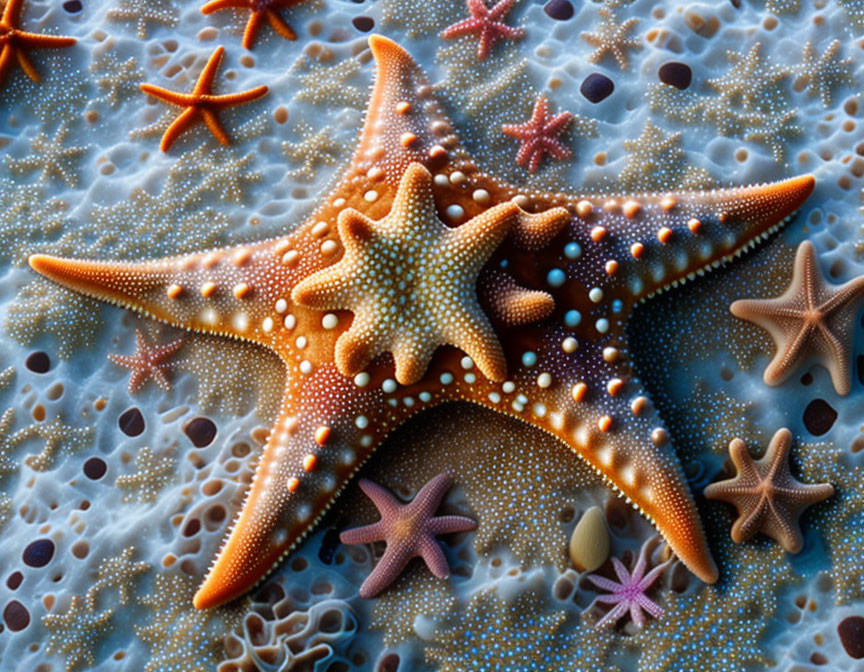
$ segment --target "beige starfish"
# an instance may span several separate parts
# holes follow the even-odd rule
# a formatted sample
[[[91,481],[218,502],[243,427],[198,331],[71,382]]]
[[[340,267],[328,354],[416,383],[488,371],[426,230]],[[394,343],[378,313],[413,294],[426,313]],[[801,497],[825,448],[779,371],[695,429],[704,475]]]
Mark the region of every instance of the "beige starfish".
[[[864,293],[864,276],[860,276],[839,287],[826,282],[819,269],[813,245],[807,240],[799,246],[796,256],[792,283],[783,295],[772,299],[736,300],[730,307],[731,312],[737,317],[753,322],[767,330],[775,342],[777,350],[763,377],[765,383],[772,386],[782,383],[800,364],[812,360],[828,368],[835,391],[842,396],[848,394],[851,388],[850,362],[852,342],[851,333]]]
[[[761,532],[775,540],[789,553],[798,553],[804,544],[798,524],[799,517],[806,508],[833,495],[835,489],[829,484],[808,485],[800,482],[791,475],[788,460],[792,436],[788,429],[782,428],[774,434],[763,458],[757,461],[750,456],[743,440],[736,438],[730,443],[729,452],[737,471],[737,477],[708,485],[704,493],[707,498],[723,500],[732,504],[737,508],[739,515],[731,530],[731,538],[738,544]]]

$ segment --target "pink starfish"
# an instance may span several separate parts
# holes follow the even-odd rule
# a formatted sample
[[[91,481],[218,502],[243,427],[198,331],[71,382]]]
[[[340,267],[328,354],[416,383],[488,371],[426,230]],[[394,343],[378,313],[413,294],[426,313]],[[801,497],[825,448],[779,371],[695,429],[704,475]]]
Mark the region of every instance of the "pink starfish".
[[[464,35],[473,34],[479,35],[478,54],[479,59],[485,58],[499,39],[519,39],[525,35],[525,29],[508,26],[501,20],[513,7],[515,0],[501,0],[491,8],[487,7],[486,0],[467,0],[467,6],[470,13],[470,17],[450,26],[440,33],[440,37],[447,39]]]
[[[449,577],[449,565],[435,537],[442,534],[476,529],[476,521],[460,516],[433,516],[442,499],[451,486],[451,480],[448,474],[444,473],[435,477],[424,486],[410,503],[403,504],[384,488],[366,479],[361,479],[359,485],[381,514],[381,520],[373,524],[341,532],[340,539],[343,544],[361,544],[386,541],[386,551],[377,565],[361,586],[359,595],[364,598],[371,598],[378,594],[396,579],[412,558],[420,556],[435,576],[442,579]]]
[[[573,153],[557,138],[573,118],[572,113],[566,111],[550,116],[548,109],[548,101],[542,95],[537,100],[530,120],[521,124],[504,124],[501,129],[504,133],[520,140],[522,144],[516,158],[517,164],[523,166],[527,163],[529,172],[535,172],[539,166],[544,154],[548,153],[559,160],[569,158]]]
[[[638,628],[643,628],[645,622],[643,610],[656,618],[663,614],[663,609],[644,594],[674,559],[670,559],[654,568],[646,576],[648,542],[642,546],[638,560],[631,574],[617,557],[610,558],[620,583],[595,574],[589,574],[586,578],[600,588],[607,590],[610,594],[598,595],[588,608],[589,611],[597,602],[616,605],[596,623],[596,628],[608,624],[613,625],[629,611],[632,620]]]
[[[173,365],[163,361],[178,350],[184,341],[180,339],[164,345],[150,346],[141,330],[136,330],[136,352],[132,355],[109,354],[108,358],[116,364],[128,368],[132,371],[129,381],[129,394],[134,394],[148,379],[152,379],[163,391],[171,390],[171,385],[166,375],[166,370],[170,369]]]

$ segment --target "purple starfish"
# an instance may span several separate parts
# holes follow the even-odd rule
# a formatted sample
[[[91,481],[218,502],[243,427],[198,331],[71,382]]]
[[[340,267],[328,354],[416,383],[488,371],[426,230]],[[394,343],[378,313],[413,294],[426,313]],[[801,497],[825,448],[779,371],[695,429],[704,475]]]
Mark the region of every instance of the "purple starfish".
[[[449,578],[449,567],[443,552],[435,538],[437,535],[476,529],[476,521],[460,516],[433,516],[444,496],[451,486],[450,476],[444,473],[435,477],[424,486],[410,503],[404,504],[384,488],[366,479],[361,479],[359,485],[381,514],[381,520],[373,524],[344,531],[340,536],[342,544],[362,544],[385,541],[388,547],[377,565],[361,586],[359,595],[364,598],[371,598],[380,593],[396,579],[412,558],[420,556],[435,576],[439,578]]]
[[[642,546],[638,560],[631,574],[617,557],[610,558],[620,583],[595,574],[588,575],[587,579],[599,587],[611,593],[597,596],[586,611],[590,610],[597,602],[616,605],[596,623],[596,628],[608,624],[614,624],[629,611],[632,620],[638,628],[643,628],[645,622],[643,610],[656,618],[663,614],[663,609],[644,594],[673,560],[672,558],[652,569],[646,576],[648,542]]]

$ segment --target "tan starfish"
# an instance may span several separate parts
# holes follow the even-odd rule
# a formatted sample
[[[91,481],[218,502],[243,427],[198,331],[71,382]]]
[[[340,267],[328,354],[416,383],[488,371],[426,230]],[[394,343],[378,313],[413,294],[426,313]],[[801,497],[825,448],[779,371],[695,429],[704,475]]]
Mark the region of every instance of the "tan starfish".
[[[278,12],[300,4],[306,0],[212,0],[202,7],[201,12],[206,15],[230,8],[239,9],[250,9],[250,15],[243,36],[242,46],[247,49],[251,49],[254,45],[261,23],[265,19],[278,34],[288,40],[296,40],[297,36],[295,32]]]
[[[757,461],[750,456],[743,440],[736,438],[730,443],[729,452],[737,471],[735,478],[711,484],[703,492],[707,498],[725,501],[732,504],[737,508],[739,516],[732,527],[731,536],[736,543],[741,543],[761,532],[775,540],[789,553],[798,553],[804,544],[798,524],[799,517],[806,508],[833,495],[835,489],[829,484],[808,485],[800,482],[791,475],[788,461],[792,435],[788,429],[782,428],[775,433],[763,458]]]
[[[213,53],[202,71],[191,93],[180,93],[150,84],[144,83],[140,85],[141,90],[159,99],[177,106],[187,108],[172,123],[163,135],[160,147],[163,152],[167,152],[176,139],[193,124],[202,119],[221,145],[230,145],[229,137],[222,127],[216,115],[218,110],[250,102],[268,94],[268,87],[264,85],[234,94],[214,95],[211,91],[216,72],[220,66],[224,53],[224,47],[219,46]]]
[[[165,345],[151,346],[144,335],[140,330],[136,330],[136,352],[132,355],[109,354],[108,358],[116,364],[128,368],[132,371],[129,381],[129,394],[134,394],[148,379],[152,379],[163,391],[171,390],[171,385],[166,375],[166,370],[170,369],[172,365],[164,361],[181,347],[183,340],[179,339]]]
[[[799,246],[796,256],[792,282],[784,294],[772,299],[737,300],[729,307],[734,316],[753,322],[767,330],[775,342],[777,351],[763,375],[765,383],[772,386],[782,383],[800,365],[811,360],[828,368],[836,392],[841,395],[847,395],[851,388],[851,373],[850,366],[853,328],[864,293],[864,276],[860,276],[839,287],[826,282],[820,271],[812,242],[806,241]]]
[[[23,0],[8,0],[5,5],[3,13],[0,19],[0,85],[4,81],[14,58],[28,77],[35,82],[40,82],[40,76],[31,62],[25,52],[34,49],[70,47],[76,43],[76,38],[26,32],[19,28]]]

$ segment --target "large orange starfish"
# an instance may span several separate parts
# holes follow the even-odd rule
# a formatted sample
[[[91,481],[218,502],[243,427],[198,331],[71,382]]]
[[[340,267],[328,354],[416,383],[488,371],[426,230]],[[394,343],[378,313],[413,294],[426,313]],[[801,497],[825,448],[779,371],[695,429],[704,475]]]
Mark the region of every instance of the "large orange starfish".
[[[31,62],[25,52],[34,49],[70,47],[76,43],[76,38],[26,32],[19,28],[23,0],[7,0],[0,22],[0,85],[4,82],[14,58],[30,79],[36,82],[40,82],[40,76]]]
[[[218,110],[243,104],[258,99],[268,93],[268,87],[263,85],[249,90],[233,94],[217,95],[212,94],[212,87],[215,76],[224,55],[224,47],[219,46],[211,55],[200,75],[191,93],[180,93],[146,83],[139,84],[142,91],[159,99],[177,106],[187,108],[171,124],[166,130],[162,138],[160,147],[163,152],[167,152],[176,139],[194,123],[203,120],[212,133],[222,145],[230,145],[229,136],[222,127],[216,115]]]
[[[732,258],[740,250],[777,229],[810,196],[815,180],[807,175],[772,184],[708,192],[629,197],[569,196],[517,188],[479,170],[460,142],[422,72],[404,50],[389,39],[375,35],[368,40],[378,68],[364,129],[353,161],[346,174],[309,220],[294,232],[274,240],[164,260],[123,263],[69,260],[35,254],[29,261],[35,270],[69,287],[184,328],[242,338],[272,348],[284,362],[287,371],[284,398],[242,510],[193,603],[203,609],[237,598],[261,580],[312,528],[364,462],[392,430],[420,411],[445,401],[469,401],[517,417],[556,436],[652,520],[679,558],[704,581],[715,582],[717,575],[689,489],[668,437],[631,366],[624,324],[635,304]],[[443,269],[462,274],[456,301],[471,316],[463,328],[440,329],[437,315],[421,329],[410,317],[435,285],[449,302],[448,278],[437,276],[423,245],[440,245]],[[451,226],[475,226],[479,215],[508,232],[481,272],[479,285],[465,281],[483,253],[461,253],[443,243],[450,234],[432,221],[431,202],[439,219]],[[367,318],[389,334],[393,324],[404,324],[407,350],[391,337],[377,342],[366,331],[348,336],[364,356],[337,362],[337,343]],[[504,359],[499,361],[492,337],[469,357],[456,348],[467,347],[472,327],[486,320],[492,327]],[[342,286],[326,270],[342,259],[355,275]],[[409,371],[397,373],[389,347]],[[452,345],[437,348],[426,367],[426,351],[444,341]],[[425,226],[436,232],[428,240],[415,229]],[[342,290],[350,285],[353,299],[343,302]]]
[[[804,240],[797,250],[792,281],[784,294],[772,299],[736,300],[729,308],[735,316],[752,322],[767,330],[776,344],[776,353],[763,374],[764,383],[777,386],[787,379],[798,366],[809,361],[815,361],[828,369],[834,388],[839,395],[847,395],[851,388],[851,367],[852,331],[864,297],[864,276],[859,276],[840,286],[829,284],[821,273],[813,244]]]
[[[252,50],[262,21],[266,19],[270,25],[279,35],[288,40],[297,40],[295,32],[279,13],[280,10],[287,9],[300,4],[307,0],[211,0],[200,9],[205,16],[226,9],[247,9],[251,11],[243,36],[242,47]]]

